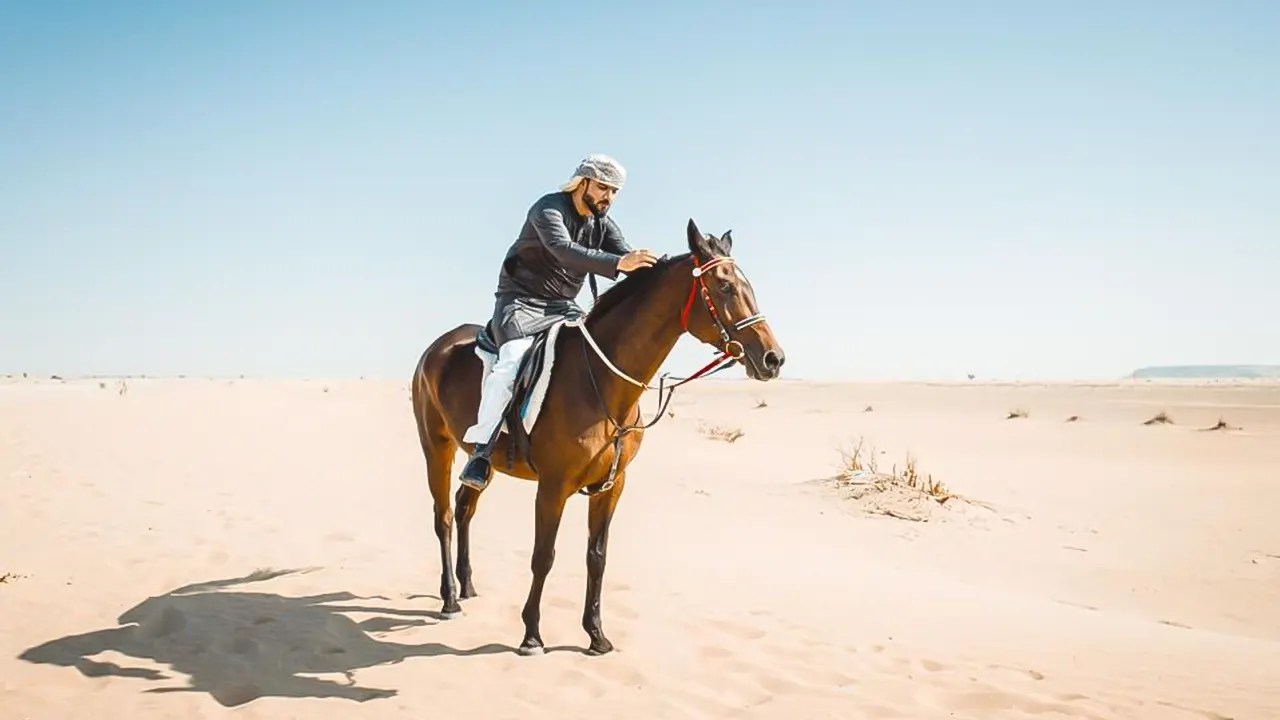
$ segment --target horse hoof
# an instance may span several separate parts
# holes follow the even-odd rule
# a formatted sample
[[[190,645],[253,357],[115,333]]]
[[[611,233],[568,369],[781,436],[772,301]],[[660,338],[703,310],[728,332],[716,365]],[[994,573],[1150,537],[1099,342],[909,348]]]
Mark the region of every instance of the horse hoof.
[[[590,656],[599,656],[607,654],[614,651],[614,646],[607,640],[597,644],[595,643],[591,644],[587,650],[586,654]]]
[[[517,651],[519,655],[528,657],[544,655],[545,651],[543,645],[534,645],[522,644]]]
[[[463,614],[460,608],[456,610],[443,610],[438,614],[442,620],[449,620],[458,618]]]

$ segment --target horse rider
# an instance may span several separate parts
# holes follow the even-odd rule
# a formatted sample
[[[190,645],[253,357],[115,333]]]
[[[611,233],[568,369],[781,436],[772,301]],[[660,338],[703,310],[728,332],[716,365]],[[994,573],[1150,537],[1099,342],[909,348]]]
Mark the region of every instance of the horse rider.
[[[465,432],[463,440],[476,446],[458,478],[462,484],[483,490],[489,479],[491,446],[510,401],[518,369],[535,336],[561,320],[580,318],[585,314],[575,301],[589,273],[615,280],[619,273],[627,273],[653,265],[657,257],[647,249],[632,249],[608,211],[626,179],[626,171],[616,159],[603,154],[593,154],[582,160],[572,176],[559,190],[542,196],[530,207],[519,234],[507,252],[499,273],[490,333],[499,350],[492,369],[483,382],[476,423]]]

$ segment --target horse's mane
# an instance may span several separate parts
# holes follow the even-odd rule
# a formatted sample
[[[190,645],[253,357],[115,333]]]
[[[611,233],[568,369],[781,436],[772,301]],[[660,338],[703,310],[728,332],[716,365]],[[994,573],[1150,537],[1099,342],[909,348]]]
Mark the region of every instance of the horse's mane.
[[[682,262],[690,257],[691,253],[686,252],[678,255],[662,257],[651,267],[641,269],[631,273],[615,283],[600,295],[588,313],[588,320],[597,320],[606,316],[613,310],[638,294],[651,287],[669,268]]]

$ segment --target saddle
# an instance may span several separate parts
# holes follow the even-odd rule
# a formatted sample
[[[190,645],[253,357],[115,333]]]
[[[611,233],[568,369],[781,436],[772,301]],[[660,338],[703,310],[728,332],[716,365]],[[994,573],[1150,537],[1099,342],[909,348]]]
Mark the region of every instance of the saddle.
[[[503,412],[503,419],[489,441],[490,448],[499,440],[503,430],[507,431],[510,446],[507,456],[507,471],[511,470],[517,457],[537,473],[533,459],[530,433],[535,425],[548,389],[551,372],[556,360],[556,343],[560,331],[566,323],[561,322],[533,335],[534,340],[520,362],[507,408]],[[486,372],[498,353],[498,347],[492,336],[492,321],[488,321],[476,334],[476,349],[486,366]],[[609,490],[614,485],[615,470],[611,469],[608,477],[579,490],[579,494],[590,496]]]
[[[530,431],[544,395],[551,368],[548,362],[548,340],[560,329],[561,323],[533,335],[533,342],[522,358],[513,385],[511,398],[503,414],[504,422],[500,424],[491,443],[496,442],[505,426],[511,446],[508,455],[507,469],[511,470],[517,455],[532,467]],[[477,332],[476,341],[477,349],[496,358],[498,351],[497,343],[493,340],[492,319]],[[532,406],[534,417],[528,417]]]

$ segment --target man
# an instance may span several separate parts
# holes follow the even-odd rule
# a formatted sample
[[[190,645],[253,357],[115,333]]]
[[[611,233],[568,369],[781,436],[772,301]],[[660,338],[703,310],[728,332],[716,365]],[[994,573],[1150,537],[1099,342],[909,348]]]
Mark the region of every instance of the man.
[[[483,384],[476,423],[467,430],[462,441],[477,445],[459,477],[461,483],[482,490],[489,481],[491,443],[511,399],[516,372],[535,335],[561,320],[577,318],[585,314],[575,301],[589,273],[610,278],[652,265],[656,258],[648,249],[631,250],[617,224],[606,214],[626,179],[626,171],[613,157],[594,153],[581,162],[569,181],[557,191],[540,197],[529,209],[519,235],[506,254],[498,279],[491,332],[500,352]]]

